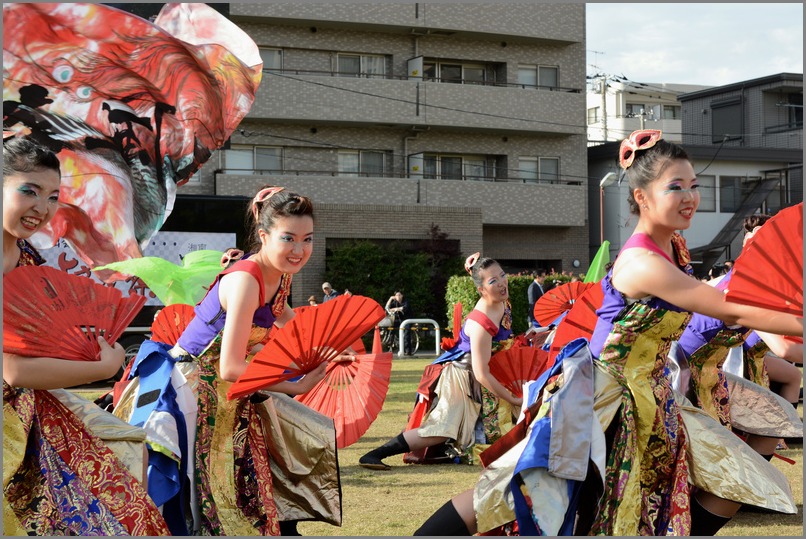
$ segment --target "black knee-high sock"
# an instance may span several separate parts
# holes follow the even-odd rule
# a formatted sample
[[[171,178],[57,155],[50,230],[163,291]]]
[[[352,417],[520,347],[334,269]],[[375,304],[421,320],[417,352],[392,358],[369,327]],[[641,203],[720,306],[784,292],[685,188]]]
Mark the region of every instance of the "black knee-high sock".
[[[691,497],[691,515],[692,523],[690,536],[712,536],[722,528],[732,517],[725,517],[714,514],[702,507],[695,497]]]
[[[367,453],[365,456],[370,456],[382,459],[391,456],[404,453],[409,451],[409,446],[402,433],[396,437],[390,440],[383,445]]]
[[[470,534],[466,525],[454,506],[452,501],[448,501],[433,514],[419,529],[414,532],[413,536],[469,536]]]
[[[299,536],[301,535],[298,531],[296,526],[298,521],[294,520],[289,521],[279,521],[280,535],[283,536]]]

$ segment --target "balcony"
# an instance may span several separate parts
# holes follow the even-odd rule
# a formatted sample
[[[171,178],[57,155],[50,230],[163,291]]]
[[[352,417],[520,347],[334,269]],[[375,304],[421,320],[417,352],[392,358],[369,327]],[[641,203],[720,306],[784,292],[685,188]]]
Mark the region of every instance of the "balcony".
[[[497,84],[451,84],[434,81],[386,78],[363,78],[341,77],[329,72],[314,73],[287,70],[265,72],[248,119],[282,122],[311,122],[362,125],[391,125],[445,128],[471,128],[475,130],[543,134],[583,135],[585,131],[582,115],[586,97],[579,89],[563,88],[539,88]]]
[[[310,196],[317,202],[354,205],[394,205],[398,206],[421,205],[441,207],[481,207],[484,225],[537,226],[565,227],[585,225],[587,217],[586,186],[579,181],[562,181],[551,184],[527,184],[520,180],[500,181],[483,181],[378,177],[344,177],[313,171],[271,173],[271,182]],[[216,173],[216,195],[250,195],[267,182],[267,178],[259,174],[232,174]]]

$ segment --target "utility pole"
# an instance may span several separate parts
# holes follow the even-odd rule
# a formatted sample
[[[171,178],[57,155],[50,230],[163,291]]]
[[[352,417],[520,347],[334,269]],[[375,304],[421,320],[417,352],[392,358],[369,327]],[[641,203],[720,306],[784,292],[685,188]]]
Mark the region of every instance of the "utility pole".
[[[605,142],[608,140],[607,117],[607,110],[606,106],[607,100],[607,75],[602,75],[601,87],[602,109],[602,120],[603,138]]]

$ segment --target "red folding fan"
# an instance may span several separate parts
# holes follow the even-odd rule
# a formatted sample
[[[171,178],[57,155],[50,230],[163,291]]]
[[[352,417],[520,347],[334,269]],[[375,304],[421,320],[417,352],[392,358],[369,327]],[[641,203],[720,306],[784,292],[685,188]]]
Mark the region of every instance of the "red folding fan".
[[[337,447],[341,449],[354,443],[365,433],[381,411],[389,386],[393,355],[392,352],[382,352],[379,330],[376,326],[372,353],[355,355],[350,358],[338,358],[329,362],[325,378],[310,391],[295,398],[309,407],[325,415],[334,419],[337,438]]]
[[[514,346],[508,349],[498,352],[491,357],[489,364],[490,373],[509,391],[516,397],[523,397],[523,386],[525,382],[536,380],[549,366],[549,353],[540,347],[520,346]]]
[[[550,361],[554,361],[562,348],[572,340],[582,337],[590,339],[598,321],[597,311],[603,302],[604,294],[600,283],[594,283],[594,286],[589,287],[584,293],[577,298],[572,307],[556,328],[549,351]]]
[[[744,247],[734,266],[725,299],[732,302],[760,307],[801,316],[803,312],[803,202],[794,206],[783,209],[765,223]]]
[[[147,300],[144,296],[134,294],[124,297],[119,289],[100,284],[86,277],[70,274],[48,266],[23,266],[13,270],[3,277],[5,292],[3,306],[4,319],[3,330],[3,343],[5,352],[31,357],[41,356],[77,360],[96,360],[100,349],[96,339],[102,335],[108,343],[114,344]]]
[[[303,310],[279,330],[275,330],[271,339],[252,359],[243,375],[232,385],[227,395],[229,399],[238,398],[270,385],[310,372],[322,363],[336,358],[349,346],[375,326],[385,315],[384,309],[375,301],[368,297],[343,295],[318,306]]]
[[[152,340],[171,345],[176,345],[177,341],[195,315],[195,311],[193,306],[186,304],[177,303],[166,306],[159,311],[152,324],[151,328]]]
[[[544,293],[535,304],[534,311],[534,318],[543,326],[547,326],[571,308],[578,297],[594,284],[579,281],[563,283]]]
[[[452,326],[452,337],[443,337],[441,340],[440,346],[442,350],[449,350],[454,347],[459,340],[462,320],[463,307],[461,302],[456,302],[454,306]]]
[[[350,345],[350,348],[357,354],[362,354],[366,353],[366,349],[362,339],[358,338],[355,342]],[[293,308],[293,309],[297,315],[303,312],[308,309],[318,306],[319,304],[315,305],[305,305]]]

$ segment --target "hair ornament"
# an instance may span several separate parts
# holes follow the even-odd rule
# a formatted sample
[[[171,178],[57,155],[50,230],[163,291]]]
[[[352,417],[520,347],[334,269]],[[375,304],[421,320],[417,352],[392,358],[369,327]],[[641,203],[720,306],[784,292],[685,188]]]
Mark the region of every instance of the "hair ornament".
[[[259,221],[259,211],[258,204],[266,201],[276,194],[284,189],[284,187],[268,187],[259,191],[255,196],[252,201],[251,206],[255,221]]]
[[[619,150],[619,164],[622,169],[626,171],[633,163],[637,151],[652,148],[662,137],[662,131],[653,129],[641,129],[633,132],[621,142]]]
[[[476,252],[468,257],[467,258],[464,265],[465,270],[470,274],[472,274],[472,269],[480,257],[480,252]]]
[[[244,252],[242,250],[234,248],[230,248],[223,254],[220,263],[223,268],[227,268],[229,264],[236,261],[241,259],[244,255]]]

